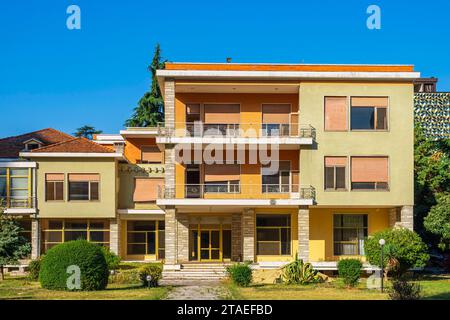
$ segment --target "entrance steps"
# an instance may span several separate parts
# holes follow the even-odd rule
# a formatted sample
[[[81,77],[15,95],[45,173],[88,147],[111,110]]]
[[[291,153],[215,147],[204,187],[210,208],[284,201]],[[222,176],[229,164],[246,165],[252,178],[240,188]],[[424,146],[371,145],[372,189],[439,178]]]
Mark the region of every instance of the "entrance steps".
[[[230,264],[218,263],[186,263],[188,264],[183,264],[178,268],[164,268],[162,276],[161,284],[170,285],[181,285],[192,284],[199,285],[219,282],[227,278],[226,267]]]

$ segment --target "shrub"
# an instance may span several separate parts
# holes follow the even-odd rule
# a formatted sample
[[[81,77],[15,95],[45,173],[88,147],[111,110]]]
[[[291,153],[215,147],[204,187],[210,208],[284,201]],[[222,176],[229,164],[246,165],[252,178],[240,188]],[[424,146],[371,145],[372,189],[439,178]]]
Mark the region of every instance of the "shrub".
[[[282,268],[282,278],[285,283],[290,284],[302,284],[319,283],[323,280],[316,270],[315,271],[310,263],[304,263],[302,259],[298,259],[298,257],[296,254],[295,260]]]
[[[365,250],[366,256],[370,264],[381,267],[380,255],[381,251],[379,243],[379,239],[385,239],[386,243],[385,248],[385,252],[383,266],[396,271],[394,275],[396,276],[400,276],[412,267],[424,267],[429,259],[429,256],[427,252],[427,246],[422,241],[418,234],[408,229],[402,228],[397,228],[393,229],[388,229],[381,231],[375,233],[365,241]],[[394,264],[398,264],[398,266],[393,266]]]
[[[230,277],[230,278],[234,284],[239,285],[237,286],[245,287],[249,286],[253,279],[252,270],[249,263],[237,263],[227,267],[226,270]]]
[[[356,259],[344,259],[339,261],[337,265],[338,269],[339,277],[343,279],[344,283],[348,286],[352,287],[356,286],[359,280],[361,272],[362,264],[360,260]]]
[[[108,268],[111,272],[111,270],[115,270],[118,268],[121,261],[121,258],[113,252],[107,247],[103,247],[103,245],[101,248],[108,266]]]
[[[50,249],[46,254],[42,260],[39,276],[39,280],[43,288],[58,290],[70,290],[67,285],[67,280],[72,275],[67,272],[69,266],[78,266],[80,269],[80,290],[86,291],[99,290],[105,289],[107,285],[109,273],[107,263],[101,248],[97,245],[84,240],[77,240],[60,244]]]
[[[37,259],[30,261],[28,266],[29,274],[29,279],[33,281],[37,281],[39,278],[39,274],[41,266],[41,258],[37,258]]]
[[[392,290],[389,294],[390,298],[393,300],[419,300],[421,297],[421,289],[420,285],[413,282],[409,282],[404,280],[397,280],[392,282]]]
[[[151,263],[153,264],[149,264],[142,266],[139,270],[139,276],[144,286],[157,287],[159,281],[162,277],[162,272],[163,268],[161,264],[157,263]],[[150,282],[147,281],[147,276],[151,276],[151,278]]]
[[[121,270],[116,272],[116,273],[109,276],[109,283],[122,284],[137,284],[142,283],[140,276],[139,269],[131,269],[129,270]]]

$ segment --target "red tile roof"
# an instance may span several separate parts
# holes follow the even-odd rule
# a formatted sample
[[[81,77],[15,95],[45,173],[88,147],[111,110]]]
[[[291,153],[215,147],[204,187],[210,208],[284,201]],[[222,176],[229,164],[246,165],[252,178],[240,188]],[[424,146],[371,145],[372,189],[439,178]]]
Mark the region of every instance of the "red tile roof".
[[[19,153],[25,149],[24,142],[25,142],[31,139],[37,139],[45,145],[50,145],[74,139],[74,137],[63,132],[50,128],[37,131],[16,136],[0,139],[0,158],[15,158],[19,157]]]
[[[71,140],[65,141],[51,145],[32,150],[31,153],[114,153],[114,149],[104,146],[100,145],[85,138],[82,137],[78,138],[72,138]]]

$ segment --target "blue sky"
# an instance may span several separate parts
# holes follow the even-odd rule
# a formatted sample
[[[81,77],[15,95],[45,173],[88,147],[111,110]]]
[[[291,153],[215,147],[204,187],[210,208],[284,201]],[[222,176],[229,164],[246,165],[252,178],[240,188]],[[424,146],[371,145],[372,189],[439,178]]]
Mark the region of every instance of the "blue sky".
[[[118,132],[151,82],[147,69],[157,42],[161,44],[164,57],[171,61],[225,62],[226,57],[232,57],[234,62],[339,63],[369,63],[414,64],[423,76],[435,76],[439,78],[439,91],[450,91],[450,28],[448,24],[450,5],[449,0],[417,1],[406,0],[284,1],[175,1],[40,0],[16,1],[0,1],[0,114],[1,120],[0,137],[15,135],[47,127],[51,127],[71,133],[84,124],[90,124],[108,133]],[[71,3],[81,7],[81,30],[67,30],[66,25],[66,9]],[[374,3],[381,8],[381,30],[369,30],[366,26],[366,8]]]

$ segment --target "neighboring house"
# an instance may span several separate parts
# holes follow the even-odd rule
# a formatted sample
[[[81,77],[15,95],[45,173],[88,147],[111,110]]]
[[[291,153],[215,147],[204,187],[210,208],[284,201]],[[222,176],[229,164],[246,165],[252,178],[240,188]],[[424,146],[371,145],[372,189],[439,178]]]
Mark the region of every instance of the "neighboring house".
[[[364,239],[379,230],[395,226],[413,228],[413,194],[414,80],[421,76],[410,65],[311,65],[166,63],[166,69],[156,72],[165,102],[165,123],[155,128],[129,128],[113,135],[96,135],[93,141],[71,137],[62,142],[21,151],[20,156],[37,167],[34,172],[38,207],[33,239],[34,257],[58,243],[82,237],[99,244],[108,246],[125,260],[140,261],[164,261],[167,269],[178,269],[188,263],[251,261],[261,268],[277,266],[292,260],[296,255],[319,266],[347,257],[364,256]]]

